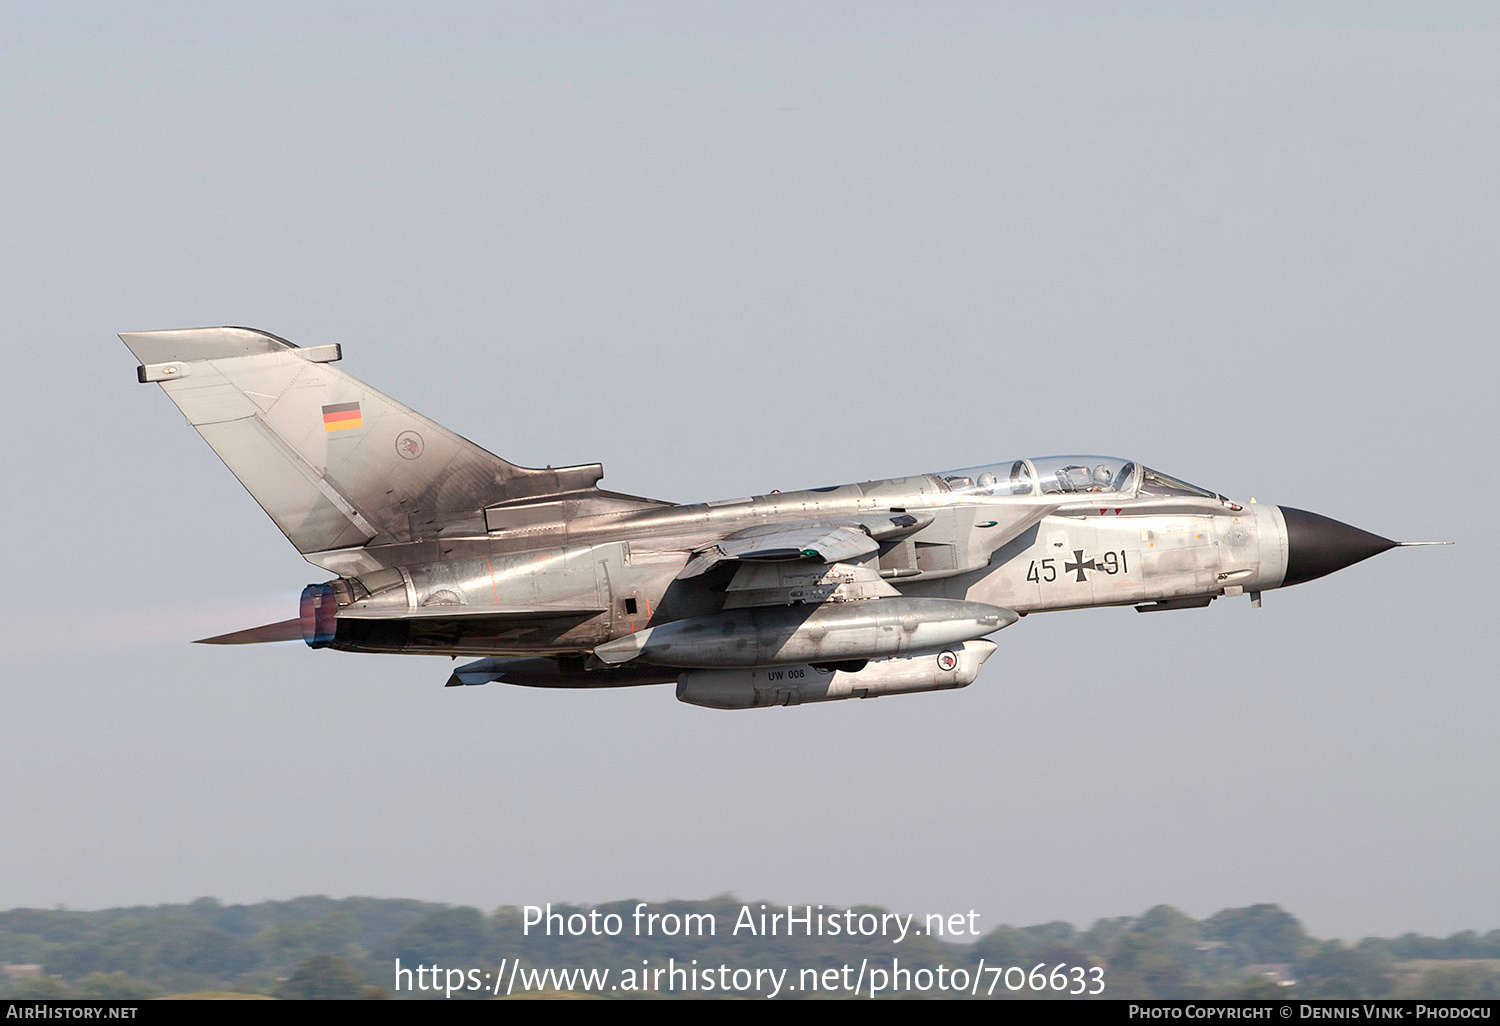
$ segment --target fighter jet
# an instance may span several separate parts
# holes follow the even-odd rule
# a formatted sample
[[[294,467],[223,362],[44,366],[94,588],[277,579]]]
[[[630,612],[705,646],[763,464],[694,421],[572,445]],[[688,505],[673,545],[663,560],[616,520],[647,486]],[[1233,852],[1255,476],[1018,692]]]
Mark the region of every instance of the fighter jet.
[[[457,667],[447,685],[515,684],[566,689],[674,683],[680,701],[721,710],[776,706],[963,688],[998,647],[989,637],[1034,612],[1128,605],[1145,612],[1203,607],[1220,597],[1248,595],[1257,607],[1264,591],[1308,582],[1399,545],[1447,543],[1396,542],[1311,512],[1268,504],[1241,504],[1128,459],[1104,456],[1021,458],[942,472],[683,505],[600,489],[601,464],[536,469],[511,464],[337,369],[340,345],[302,347],[257,329],[216,327],[123,333],[142,383],[157,383],[305,558],[335,578],[306,586],[295,619],[203,640],[211,645],[293,640],[344,651],[481,657]]]

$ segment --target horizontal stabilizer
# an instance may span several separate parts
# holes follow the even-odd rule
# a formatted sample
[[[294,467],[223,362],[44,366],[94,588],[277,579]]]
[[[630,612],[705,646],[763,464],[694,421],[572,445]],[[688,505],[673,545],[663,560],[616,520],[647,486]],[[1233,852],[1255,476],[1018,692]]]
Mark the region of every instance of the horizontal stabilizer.
[[[289,620],[195,641],[200,644],[232,645],[283,642],[304,640],[300,618]]]

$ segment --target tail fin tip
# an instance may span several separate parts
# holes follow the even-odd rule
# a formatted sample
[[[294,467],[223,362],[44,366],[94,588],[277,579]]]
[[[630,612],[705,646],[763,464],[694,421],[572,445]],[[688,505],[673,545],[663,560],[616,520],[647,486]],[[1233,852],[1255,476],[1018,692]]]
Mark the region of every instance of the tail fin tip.
[[[120,332],[119,336],[143,366],[173,362],[220,359],[279,352],[299,348],[287,340],[258,329],[234,326],[223,326],[134,332]]]

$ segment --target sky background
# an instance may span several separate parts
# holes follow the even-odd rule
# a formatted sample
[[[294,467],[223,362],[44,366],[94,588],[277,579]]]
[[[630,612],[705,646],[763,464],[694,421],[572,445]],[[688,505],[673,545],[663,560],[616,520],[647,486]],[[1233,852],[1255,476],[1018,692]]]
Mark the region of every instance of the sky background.
[[[4,321],[4,644],[0,665],[0,908],[377,895],[479,905],[712,897],[980,914],[980,928],[1134,914],[1167,902],[1196,917],[1248,903],[1278,902],[1320,937],[1500,928],[1495,656],[1496,326],[1500,316],[1500,17],[1492,4],[270,4],[8,5],[0,16],[0,315]],[[604,462],[606,488],[686,502],[1056,453],[1118,453],[1231,496],[1310,509],[1396,539],[1455,539],[1455,548],[1398,550],[1309,585],[1159,616],[1117,609],[1035,616],[1006,631],[978,682],[961,692],[729,714],[679,704],[668,686],[593,692],[444,687],[448,660],[313,652],[298,644],[223,650],[187,641],[291,616],[302,585],[328,576],[304,562],[156,388],[141,387],[116,331],[249,324],[306,345],[342,343],[344,369],[519,464]]]

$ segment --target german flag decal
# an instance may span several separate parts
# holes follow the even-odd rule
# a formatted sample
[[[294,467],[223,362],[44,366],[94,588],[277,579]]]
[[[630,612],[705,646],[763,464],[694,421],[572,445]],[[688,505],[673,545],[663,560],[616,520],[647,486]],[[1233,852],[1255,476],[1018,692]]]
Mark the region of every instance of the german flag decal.
[[[322,411],[325,431],[335,431],[362,427],[362,416],[359,402],[346,403],[322,406]]]

